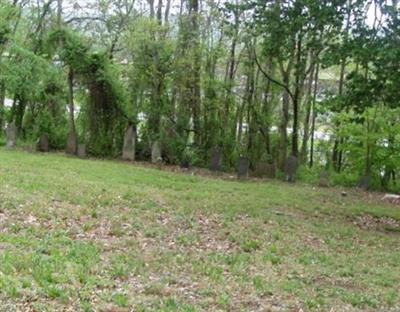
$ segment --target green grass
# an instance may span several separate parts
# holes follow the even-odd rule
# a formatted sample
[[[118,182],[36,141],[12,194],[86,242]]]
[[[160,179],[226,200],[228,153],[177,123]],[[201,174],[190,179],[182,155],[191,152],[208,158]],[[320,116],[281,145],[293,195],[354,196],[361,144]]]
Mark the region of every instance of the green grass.
[[[321,189],[308,185],[291,185],[276,181],[231,181],[156,170],[126,163],[96,160],[82,160],[55,154],[41,155],[0,149],[0,311],[26,310],[28,306],[32,311],[60,311],[67,308],[77,311],[236,311],[293,311],[387,311],[400,309],[400,232],[384,228],[362,229],[353,222],[358,216],[368,214],[377,218],[384,217],[400,220],[400,208],[380,201],[379,196],[348,190],[348,196],[342,197],[340,189]]]

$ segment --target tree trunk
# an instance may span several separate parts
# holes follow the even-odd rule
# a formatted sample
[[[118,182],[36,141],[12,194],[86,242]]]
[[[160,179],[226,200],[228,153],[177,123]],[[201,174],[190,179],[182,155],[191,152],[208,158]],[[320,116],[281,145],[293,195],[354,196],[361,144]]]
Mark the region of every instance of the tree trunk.
[[[5,98],[5,87],[4,83],[0,83],[0,132],[3,130],[4,126],[4,120]]]
[[[292,155],[298,158],[298,148],[299,126],[299,109],[300,101],[303,79],[301,78],[303,74],[302,68],[305,67],[300,63],[302,62],[301,58],[302,48],[302,34],[299,34],[297,41],[296,63],[295,78],[295,90],[294,95],[292,100],[293,102],[293,117],[292,140]]]
[[[200,43],[199,24],[199,0],[189,0],[190,6],[190,16],[193,38],[192,47],[194,55],[193,62],[193,71],[192,73],[193,77],[192,96],[191,101],[192,113],[194,132],[194,144],[199,147],[202,145],[202,140],[200,120],[201,94],[200,85],[201,63]]]
[[[19,133],[23,133],[23,120],[25,112],[26,106],[26,102],[23,98],[19,97],[17,97],[18,101],[17,103],[18,103],[15,108],[15,117],[16,125],[18,132]]]
[[[307,163],[308,146],[310,130],[310,120],[311,116],[312,100],[312,94],[315,70],[315,64],[313,59],[312,61],[313,63],[310,71],[308,84],[307,89],[307,93],[305,97],[306,112],[305,113],[304,123],[303,127],[304,131],[301,150],[301,162],[303,163]]]
[[[344,143],[344,139],[337,137],[335,139],[332,156],[333,167],[335,171],[339,172],[341,171],[343,154],[339,147]],[[344,84],[345,71],[346,67],[347,57],[343,56],[341,60],[340,68],[339,89],[339,98],[342,100]],[[351,11],[351,1],[349,1],[347,9],[347,13],[345,29],[345,41],[347,41],[350,29],[350,21],[352,12]],[[335,126],[338,130],[340,127],[340,123]],[[358,68],[358,65],[355,67]]]
[[[287,130],[289,119],[289,108],[290,98],[289,93],[285,90],[283,94],[282,101],[282,114],[281,121],[279,129],[280,129],[279,155],[279,166],[282,171],[287,157],[287,151],[288,139]],[[283,74],[283,83],[288,86],[290,81],[289,75],[286,71]]]
[[[317,67],[315,73],[314,85],[314,89],[312,103],[312,116],[311,137],[310,158],[310,165],[309,163],[310,168],[312,168],[314,163],[314,157],[315,127],[316,119],[317,115],[316,106],[316,101],[318,89],[319,69],[319,63],[317,63]]]
[[[270,107],[272,103],[272,98],[270,98],[271,88],[271,81],[267,78],[266,83],[263,99],[262,114],[266,122],[265,127],[265,144],[267,153],[270,158],[272,155],[271,143],[270,132],[271,125],[270,124],[269,115],[271,114],[271,110]],[[273,75],[274,77],[274,65],[272,61],[272,59],[269,63],[268,70],[272,77]]]
[[[69,114],[70,128],[75,134],[76,132],[75,119],[74,94],[74,89],[73,91],[74,83],[74,75],[73,70],[70,66],[68,74],[68,94]]]
[[[171,4],[171,0],[167,0],[167,2],[164,14],[164,18],[165,24],[168,24],[169,22],[169,17]]]

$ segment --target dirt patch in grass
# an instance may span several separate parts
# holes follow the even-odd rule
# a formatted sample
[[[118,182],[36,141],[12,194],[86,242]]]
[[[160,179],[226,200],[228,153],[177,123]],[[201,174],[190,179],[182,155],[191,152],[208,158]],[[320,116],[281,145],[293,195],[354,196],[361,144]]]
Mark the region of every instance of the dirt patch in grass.
[[[354,224],[361,228],[365,230],[376,230],[385,231],[398,232],[400,235],[400,221],[394,219],[389,217],[376,217],[366,214],[368,215],[363,215],[355,217],[353,221]]]

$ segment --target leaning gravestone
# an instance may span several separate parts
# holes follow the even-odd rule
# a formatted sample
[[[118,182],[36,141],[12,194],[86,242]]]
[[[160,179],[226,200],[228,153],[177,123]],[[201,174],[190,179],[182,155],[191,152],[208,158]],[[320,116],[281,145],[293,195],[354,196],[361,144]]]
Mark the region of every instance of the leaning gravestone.
[[[152,144],[151,149],[151,159],[152,163],[160,163],[162,162],[161,151],[160,145],[158,141],[154,141]]]
[[[77,152],[77,137],[76,132],[72,130],[68,133],[66,147],[66,153],[68,154],[75,155]]]
[[[135,130],[133,125],[129,125],[125,133],[122,157],[124,160],[133,161],[135,160],[135,145],[136,137]]]
[[[366,175],[365,175],[361,177],[359,181],[357,186],[359,186],[357,187],[364,190],[368,190],[370,186],[371,179],[370,176]]]
[[[6,144],[7,148],[14,148],[16,145],[16,134],[17,130],[16,127],[15,122],[11,122],[13,123],[9,123],[6,130],[7,143]]]
[[[238,178],[241,179],[247,179],[249,175],[249,167],[250,163],[248,158],[244,157],[240,157],[239,159],[238,168]]]
[[[80,158],[86,158],[87,154],[86,153],[86,144],[78,144],[77,149],[77,156]]]
[[[322,171],[321,171],[319,179],[319,187],[329,187],[329,181],[328,172],[324,170]]]
[[[222,157],[222,153],[220,149],[218,148],[214,148],[212,152],[210,164],[210,170],[214,172],[219,171],[221,171]]]
[[[261,161],[256,164],[255,169],[253,174],[255,177],[262,178],[271,178],[271,179],[275,178],[276,174],[276,169],[275,165],[270,163],[267,161]]]
[[[297,171],[298,167],[298,162],[297,157],[293,156],[291,156],[286,160],[284,168],[285,178],[285,180],[288,182],[295,182],[296,178]]]
[[[37,144],[37,150],[41,152],[49,152],[49,138],[48,134],[45,133],[40,136],[40,137]]]

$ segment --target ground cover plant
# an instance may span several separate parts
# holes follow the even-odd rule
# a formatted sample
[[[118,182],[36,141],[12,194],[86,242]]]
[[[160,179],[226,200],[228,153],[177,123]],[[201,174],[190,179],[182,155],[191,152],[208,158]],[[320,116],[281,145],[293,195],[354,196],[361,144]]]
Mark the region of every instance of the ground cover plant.
[[[381,200],[381,195],[348,189],[322,189],[308,184],[289,184],[273,180],[232,181],[215,177],[203,177],[148,168],[138,164],[101,160],[83,160],[58,154],[36,154],[1,149],[0,158],[0,311],[397,311],[400,307],[400,258],[399,207]]]

